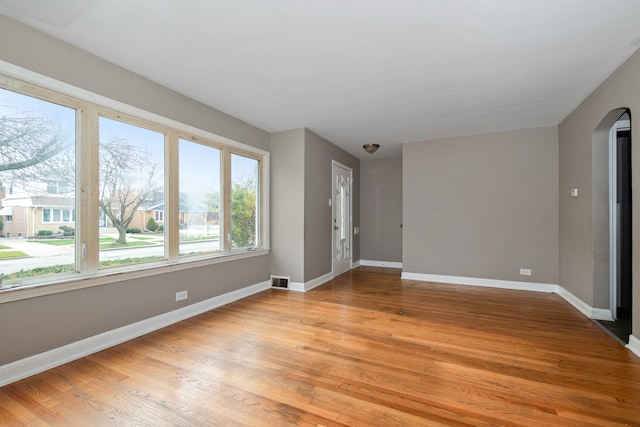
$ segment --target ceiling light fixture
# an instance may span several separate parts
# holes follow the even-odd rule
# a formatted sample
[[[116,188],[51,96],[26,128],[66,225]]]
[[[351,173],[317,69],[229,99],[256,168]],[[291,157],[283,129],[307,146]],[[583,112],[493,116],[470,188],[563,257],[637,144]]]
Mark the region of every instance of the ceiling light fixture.
[[[367,153],[372,154],[376,152],[380,146],[379,144],[366,144],[362,146]]]

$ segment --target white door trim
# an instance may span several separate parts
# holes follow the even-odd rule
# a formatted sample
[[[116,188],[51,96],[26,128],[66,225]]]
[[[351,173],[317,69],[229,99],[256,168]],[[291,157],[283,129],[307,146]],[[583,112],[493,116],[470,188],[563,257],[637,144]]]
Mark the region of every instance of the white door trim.
[[[619,268],[618,251],[619,240],[618,235],[618,224],[619,212],[617,204],[617,131],[630,129],[630,120],[619,120],[614,124],[610,130],[609,139],[609,264],[610,280],[609,284],[610,292],[610,310],[614,321],[617,317],[617,305],[618,297],[617,293],[618,271]]]

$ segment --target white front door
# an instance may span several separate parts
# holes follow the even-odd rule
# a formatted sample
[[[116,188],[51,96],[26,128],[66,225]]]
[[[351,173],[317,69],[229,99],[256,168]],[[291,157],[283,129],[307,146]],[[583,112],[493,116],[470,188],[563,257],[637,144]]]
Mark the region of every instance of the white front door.
[[[334,161],[332,165],[333,186],[333,194],[332,198],[333,214],[332,222],[333,232],[333,275],[335,276],[351,269],[352,258],[351,249],[351,200],[352,170]]]

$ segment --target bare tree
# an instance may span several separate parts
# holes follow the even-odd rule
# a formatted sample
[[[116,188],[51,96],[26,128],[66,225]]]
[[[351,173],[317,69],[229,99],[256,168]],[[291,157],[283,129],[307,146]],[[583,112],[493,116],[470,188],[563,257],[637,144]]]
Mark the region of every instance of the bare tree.
[[[143,203],[153,200],[154,195],[158,193],[161,188],[158,182],[162,180],[163,171],[152,154],[141,150],[124,138],[112,138],[106,141],[100,141],[100,180],[99,203],[100,208],[118,231],[119,236],[116,242],[118,244],[126,244],[126,231],[133,219],[137,210]]]
[[[74,186],[74,139],[73,135],[60,128],[54,121],[45,117],[34,116],[26,113],[9,116],[0,116],[0,172],[5,178],[9,176],[12,180],[17,181],[25,188],[33,187],[34,183],[49,182],[63,183],[72,193]]]

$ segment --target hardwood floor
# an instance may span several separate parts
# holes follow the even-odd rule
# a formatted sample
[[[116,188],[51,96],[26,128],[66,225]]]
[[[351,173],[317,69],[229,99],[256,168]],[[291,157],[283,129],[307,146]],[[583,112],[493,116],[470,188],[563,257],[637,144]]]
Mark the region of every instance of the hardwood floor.
[[[640,425],[640,360],[556,295],[400,280],[399,271],[360,267],[306,294],[272,289],[0,389],[0,425],[37,426],[212,426],[216,425],[279,426],[289,425],[314,426],[419,426],[423,425],[586,426]]]

